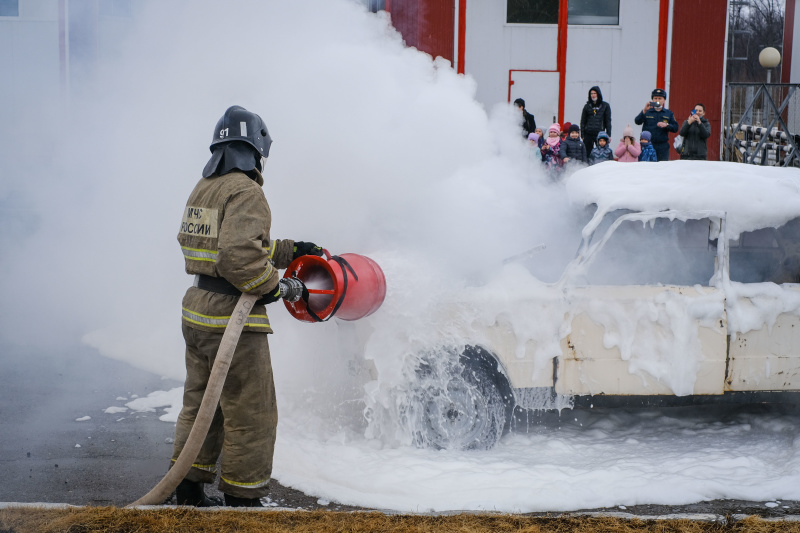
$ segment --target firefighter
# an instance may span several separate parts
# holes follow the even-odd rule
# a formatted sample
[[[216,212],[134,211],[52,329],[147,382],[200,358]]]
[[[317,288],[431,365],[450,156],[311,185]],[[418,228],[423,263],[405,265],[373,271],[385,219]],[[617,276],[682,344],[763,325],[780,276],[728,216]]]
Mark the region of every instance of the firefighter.
[[[196,417],[225,328],[240,295],[246,293],[260,297],[247,320],[235,351],[209,432],[191,469],[176,490],[177,504],[182,505],[206,506],[221,505],[221,500],[204,495],[203,485],[216,479],[217,461],[222,451],[218,489],[224,494],[225,506],[261,507],[260,498],[267,495],[271,472],[278,417],[267,335],[272,332],[265,305],[277,301],[293,289],[291,282],[280,279],[278,269],[284,269],[297,257],[308,254],[322,255],[322,249],[312,243],[270,239],[271,212],[263,191],[262,169],[272,142],[263,119],[239,106],[231,106],[217,123],[210,148],[212,154],[187,202],[178,237],[185,260],[186,273],[195,275],[195,284],[186,291],[182,304],[182,330],[186,345],[186,378],[182,408],[177,424],[172,463],[176,461],[185,444]]]

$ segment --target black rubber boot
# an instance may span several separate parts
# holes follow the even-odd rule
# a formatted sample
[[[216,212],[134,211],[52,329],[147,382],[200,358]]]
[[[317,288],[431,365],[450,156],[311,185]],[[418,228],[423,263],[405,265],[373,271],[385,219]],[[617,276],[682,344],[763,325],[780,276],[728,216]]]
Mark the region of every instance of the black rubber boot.
[[[231,507],[264,507],[259,498],[243,498],[232,496],[228,494],[225,494],[225,505]]]
[[[208,507],[223,506],[223,501],[219,498],[205,495],[203,488],[203,483],[189,481],[185,479],[176,487],[176,497],[177,505],[193,506],[198,507]]]

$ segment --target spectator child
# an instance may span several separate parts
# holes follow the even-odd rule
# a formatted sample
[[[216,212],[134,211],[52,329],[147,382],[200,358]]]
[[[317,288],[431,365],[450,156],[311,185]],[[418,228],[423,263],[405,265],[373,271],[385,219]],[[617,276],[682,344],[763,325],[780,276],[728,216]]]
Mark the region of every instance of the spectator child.
[[[569,122],[565,122],[561,131],[560,129],[560,136],[562,141],[566,140],[567,137],[569,133],[569,128],[573,125]]]
[[[566,147],[566,158],[564,158],[564,163],[573,162],[579,162],[588,163],[586,148],[580,137],[580,128],[578,124],[572,124],[569,128],[568,138],[563,141]]]
[[[608,146],[609,136],[605,131],[600,131],[597,135],[596,141],[597,145],[594,149],[592,149],[589,158],[589,164],[591,165],[608,160],[613,161],[614,159],[614,154],[612,149]]]
[[[544,135],[542,129],[537,127],[534,133],[536,133],[539,137],[538,142],[538,146],[541,150],[541,148],[545,140]]]
[[[541,162],[541,153],[539,145],[539,141],[540,137],[537,133],[530,133],[528,136],[528,141],[530,152],[530,156],[536,160]]]
[[[560,138],[560,127],[558,123],[554,123],[548,129],[548,135],[541,149],[541,156],[542,160],[545,164],[546,168],[554,174],[560,173],[563,169],[564,164],[563,160],[566,155],[566,147]]]
[[[650,141],[651,141],[651,133],[647,131],[642,131],[640,138],[641,151],[638,158],[639,162],[656,162],[658,161],[656,152]]]
[[[619,162],[637,162],[641,149],[640,144],[635,139],[632,128],[629,123],[623,131],[623,136],[615,151],[615,155]]]

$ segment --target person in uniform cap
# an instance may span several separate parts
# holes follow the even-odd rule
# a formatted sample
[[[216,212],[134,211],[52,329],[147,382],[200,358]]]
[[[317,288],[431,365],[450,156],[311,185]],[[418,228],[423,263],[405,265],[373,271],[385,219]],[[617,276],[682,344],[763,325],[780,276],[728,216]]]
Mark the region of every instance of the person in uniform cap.
[[[635,119],[635,124],[642,125],[642,130],[650,132],[651,136],[651,143],[656,152],[658,161],[665,161],[669,159],[669,143],[668,132],[678,132],[679,126],[672,112],[665,107],[667,92],[660,88],[655,88],[651,94],[651,100],[647,102],[642,110]]]

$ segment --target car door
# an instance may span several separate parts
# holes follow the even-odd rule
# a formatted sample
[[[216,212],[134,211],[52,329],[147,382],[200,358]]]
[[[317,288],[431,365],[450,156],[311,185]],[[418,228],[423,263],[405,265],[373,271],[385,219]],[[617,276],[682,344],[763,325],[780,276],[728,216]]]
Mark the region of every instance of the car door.
[[[724,216],[714,213],[684,213],[669,211],[656,213],[626,213],[607,216],[608,222],[598,228],[586,239],[577,259],[571,264],[562,280],[569,311],[569,332],[562,340],[562,357],[558,360],[555,388],[557,393],[571,395],[667,395],[720,394],[724,392],[727,337],[727,324],[719,271],[725,260],[724,250],[717,250],[716,235],[724,225]]]
[[[744,233],[730,244],[730,287],[727,304],[732,326],[726,389],[730,391],[800,391],[800,284],[800,219],[795,219],[778,228],[766,228]]]

